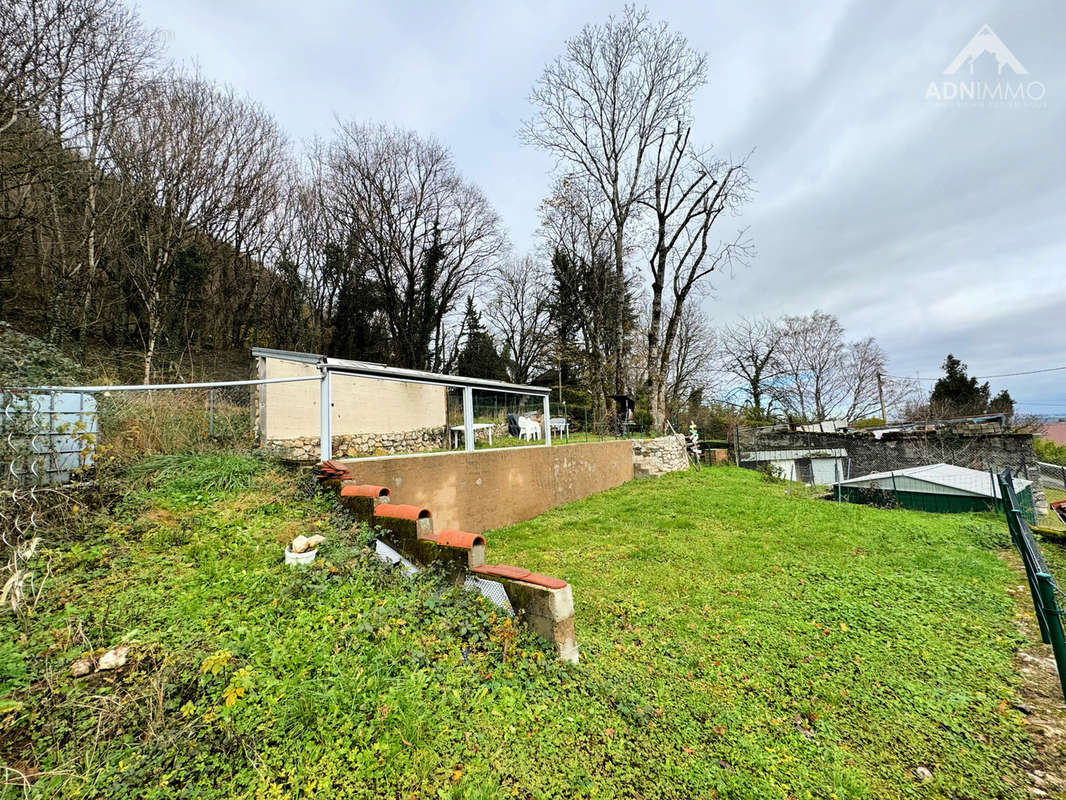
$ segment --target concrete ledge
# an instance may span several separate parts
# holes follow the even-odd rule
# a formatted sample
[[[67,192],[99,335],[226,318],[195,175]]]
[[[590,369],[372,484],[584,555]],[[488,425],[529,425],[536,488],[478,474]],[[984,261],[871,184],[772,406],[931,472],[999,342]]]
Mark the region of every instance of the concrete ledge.
[[[480,568],[473,571],[480,577],[498,582],[503,586],[514,609],[522,615],[527,625],[543,639],[553,644],[557,658],[570,663],[577,663],[579,656],[575,635],[575,619],[571,587],[564,583],[561,588],[551,588],[524,580],[504,577],[493,573],[491,568]]]

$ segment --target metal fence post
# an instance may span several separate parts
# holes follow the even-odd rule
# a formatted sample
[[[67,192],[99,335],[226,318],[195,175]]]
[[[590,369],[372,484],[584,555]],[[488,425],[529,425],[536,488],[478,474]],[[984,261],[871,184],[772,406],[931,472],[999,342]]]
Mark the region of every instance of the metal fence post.
[[[550,399],[549,395],[543,395],[543,414],[544,436],[544,445],[550,447],[551,445],[550,403]]]
[[[1041,572],[1036,575],[1039,586],[1040,596],[1049,631],[1049,636],[1056,662],[1057,669],[1064,698],[1066,698],[1066,643],[1061,622],[1061,611],[1058,605],[1053,580],[1049,574]]]
[[[331,389],[330,370],[325,366],[320,366],[321,373],[320,390],[320,459],[324,462],[332,459],[331,398]]]
[[[473,388],[468,386],[463,388],[463,410],[464,432],[464,446],[466,451],[475,451],[475,446],[473,422],[474,418],[473,413]]]
[[[214,412],[215,390],[211,389],[209,392],[208,402],[209,420],[208,418],[209,426],[208,435],[213,438],[214,434]]]

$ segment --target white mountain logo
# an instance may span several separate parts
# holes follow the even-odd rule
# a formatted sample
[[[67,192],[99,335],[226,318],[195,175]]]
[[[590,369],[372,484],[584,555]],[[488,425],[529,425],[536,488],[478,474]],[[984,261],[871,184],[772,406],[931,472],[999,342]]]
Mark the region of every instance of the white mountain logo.
[[[973,74],[975,62],[986,53],[990,54],[997,60],[998,74],[1002,74],[1004,66],[1009,66],[1017,76],[1028,74],[1027,70],[989,26],[984,24],[944,71],[944,75],[953,75],[964,65],[969,64],[969,71]]]

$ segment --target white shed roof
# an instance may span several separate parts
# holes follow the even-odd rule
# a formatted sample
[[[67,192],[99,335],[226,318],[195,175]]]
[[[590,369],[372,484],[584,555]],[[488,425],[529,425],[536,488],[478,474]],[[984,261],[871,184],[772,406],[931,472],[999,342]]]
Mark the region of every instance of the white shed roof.
[[[745,453],[741,454],[741,461],[753,462],[758,461],[780,461],[810,458],[847,458],[847,451],[843,448],[822,448],[816,449],[770,450]]]
[[[998,483],[989,472],[961,467],[944,463],[927,465],[865,475],[838,482],[843,486],[851,485],[868,486],[874,483],[884,484],[884,488],[892,488],[891,483],[893,479],[905,478],[940,489],[941,494],[945,493],[943,489],[950,489],[952,494],[972,495],[999,498],[1000,494]],[[1015,477],[1014,486],[1015,492],[1020,492],[1031,485],[1031,481]]]

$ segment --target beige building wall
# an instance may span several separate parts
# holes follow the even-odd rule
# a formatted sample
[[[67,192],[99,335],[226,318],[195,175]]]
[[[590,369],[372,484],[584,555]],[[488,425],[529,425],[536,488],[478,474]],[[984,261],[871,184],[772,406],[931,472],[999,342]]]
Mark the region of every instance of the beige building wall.
[[[446,419],[446,387],[408,383],[334,374],[332,378],[332,427],[334,436],[368,433],[396,433],[444,426]],[[260,429],[266,440],[277,440],[315,436],[319,434],[320,383],[313,381],[303,382],[261,385]],[[261,378],[297,377],[320,374],[316,365],[277,358],[260,358]]]

